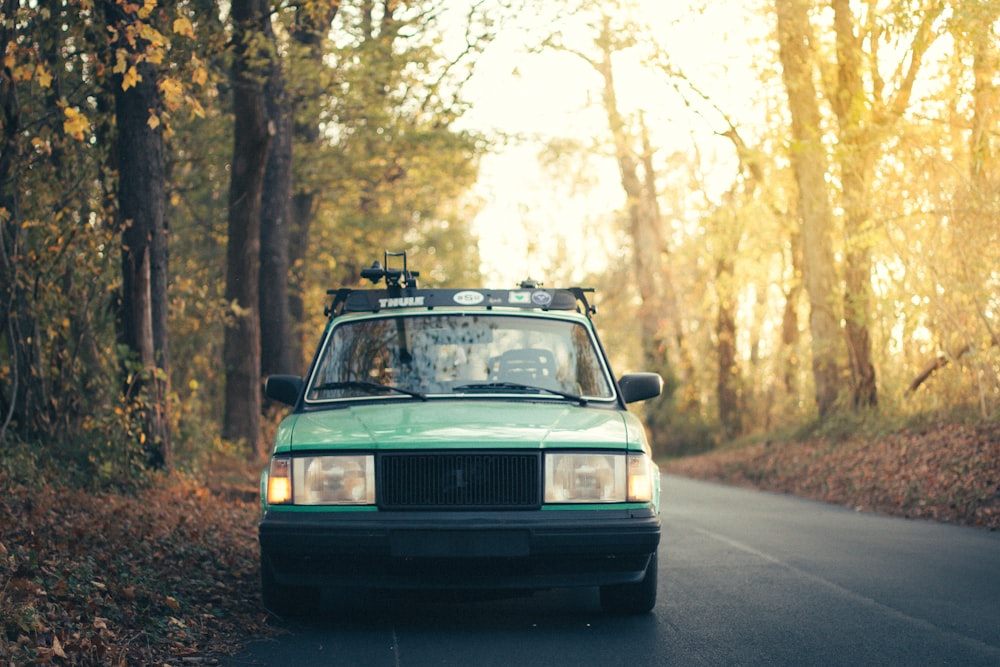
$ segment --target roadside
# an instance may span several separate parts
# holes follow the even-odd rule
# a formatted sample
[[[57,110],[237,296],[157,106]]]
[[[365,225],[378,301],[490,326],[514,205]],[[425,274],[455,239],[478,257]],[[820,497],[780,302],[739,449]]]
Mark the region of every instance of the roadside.
[[[835,441],[821,438],[807,441],[766,442],[721,449],[699,456],[661,462],[661,468],[673,474],[813,498],[858,509],[912,518],[928,519],[995,530],[1000,528],[1000,422],[976,425],[940,424],[916,430],[907,430],[877,438],[851,437]]]
[[[179,477],[159,481],[155,487],[132,495],[101,493],[15,482],[0,471],[0,664],[139,665],[216,664],[214,656],[232,653],[242,638],[268,634],[267,617],[259,603],[256,527],[259,500],[246,489],[209,489]]]

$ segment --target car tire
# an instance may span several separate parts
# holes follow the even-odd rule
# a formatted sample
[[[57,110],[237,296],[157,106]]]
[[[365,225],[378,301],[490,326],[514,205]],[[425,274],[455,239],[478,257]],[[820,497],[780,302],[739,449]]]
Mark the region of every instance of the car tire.
[[[602,610],[606,613],[620,615],[636,615],[650,612],[655,606],[657,594],[658,570],[658,557],[655,551],[651,556],[643,580],[634,584],[625,584],[602,586],[600,590],[600,602]]]
[[[291,617],[309,615],[319,610],[320,596],[319,589],[312,587],[283,585],[278,583],[269,564],[263,556],[260,563],[261,580],[261,592],[263,606],[271,613],[281,617]]]

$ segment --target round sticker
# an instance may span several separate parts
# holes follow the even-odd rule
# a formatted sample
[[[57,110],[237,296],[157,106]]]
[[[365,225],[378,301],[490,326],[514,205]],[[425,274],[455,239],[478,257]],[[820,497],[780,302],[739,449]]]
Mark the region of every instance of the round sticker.
[[[463,305],[475,305],[481,303],[485,298],[483,294],[475,291],[466,290],[454,294],[453,298],[454,302]]]
[[[542,291],[537,291],[532,294],[532,302],[537,305],[544,306],[549,304],[552,300],[552,296],[550,293]]]

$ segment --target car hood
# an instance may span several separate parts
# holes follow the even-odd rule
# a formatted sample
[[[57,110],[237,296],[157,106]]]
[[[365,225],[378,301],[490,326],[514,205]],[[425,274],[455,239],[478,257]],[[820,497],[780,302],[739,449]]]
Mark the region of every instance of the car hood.
[[[282,422],[275,439],[275,451],[298,451],[318,449],[346,449],[387,450],[421,448],[432,449],[555,448],[586,447],[644,449],[646,445],[642,428],[635,416],[625,410],[585,407],[565,403],[488,401],[414,401],[410,402],[372,403],[290,415]]]

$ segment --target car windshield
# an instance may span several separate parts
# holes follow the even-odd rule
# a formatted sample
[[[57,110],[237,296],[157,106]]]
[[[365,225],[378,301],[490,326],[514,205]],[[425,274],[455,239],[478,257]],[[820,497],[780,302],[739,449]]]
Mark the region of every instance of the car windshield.
[[[589,329],[575,321],[552,318],[457,313],[377,317],[338,323],[330,332],[313,374],[305,400],[315,402],[360,398],[405,398],[409,396],[447,395],[522,394],[609,400],[613,397],[611,380]]]

